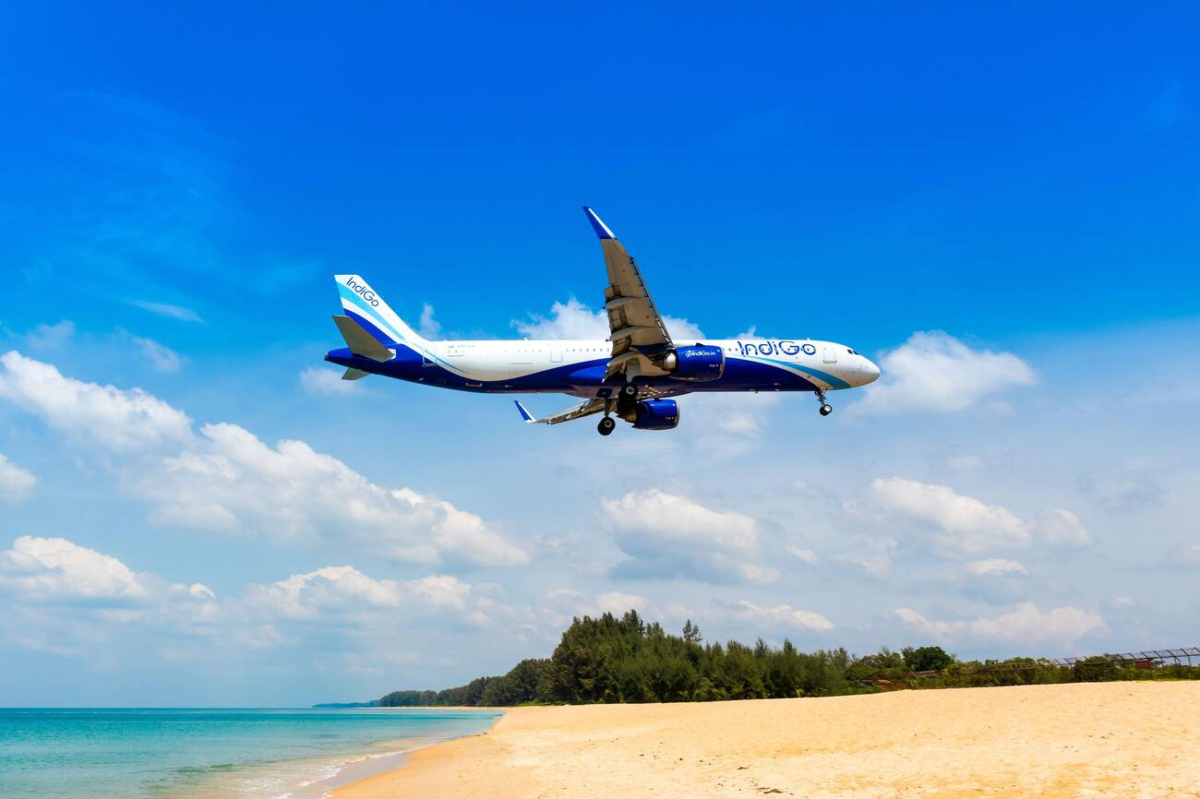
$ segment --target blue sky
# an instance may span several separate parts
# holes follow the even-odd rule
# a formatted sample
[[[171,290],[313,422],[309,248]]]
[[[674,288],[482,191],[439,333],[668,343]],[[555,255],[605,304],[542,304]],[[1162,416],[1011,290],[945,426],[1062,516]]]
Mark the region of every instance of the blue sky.
[[[712,637],[792,639],[805,648],[938,642],[963,655],[1058,654],[1193,643],[1197,636],[1196,434],[1200,272],[1196,13],[1186,6],[1034,9],[753,7],[444,9],[383,4],[295,9],[36,4],[2,11],[0,257],[10,278],[0,304],[5,356],[0,384],[0,589],[13,612],[0,624],[0,665],[22,680],[0,691],[2,704],[289,704],[373,696],[398,687],[443,687],[548,651],[570,615],[633,603],[675,627],[690,615]],[[843,341],[878,358],[886,376],[823,420],[808,397],[692,397],[679,431],[598,438],[590,425],[528,430],[507,401],[370,381],[333,387],[319,356],[335,343],[333,273],[360,272],[414,325],[424,314],[449,337],[540,336],[593,327],[603,282],[600,252],[578,205],[593,204],[641,262],[661,310],[712,335],[808,336]],[[548,396],[529,403],[539,412],[568,404]]]

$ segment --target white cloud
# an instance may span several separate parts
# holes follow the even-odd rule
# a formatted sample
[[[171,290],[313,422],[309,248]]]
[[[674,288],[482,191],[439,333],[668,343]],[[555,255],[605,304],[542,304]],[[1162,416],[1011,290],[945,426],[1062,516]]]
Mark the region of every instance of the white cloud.
[[[324,536],[346,541],[402,561],[436,563],[446,559],[489,565],[508,565],[527,562],[528,554],[491,529],[478,517],[434,497],[426,496],[406,488],[389,490],[372,483],[338,459],[316,452],[304,442],[284,440],[273,448],[245,429],[231,424],[203,425],[196,444],[176,456],[164,459],[158,468],[141,474],[131,485],[134,493],[157,505],[151,520],[159,523],[182,522],[195,529],[226,533],[235,522],[239,531],[280,541],[309,541]]]
[[[258,611],[283,618],[312,620],[348,616],[371,618],[378,611],[410,611],[414,608],[461,614],[476,622],[486,621],[486,617],[472,604],[471,585],[449,576],[431,576],[415,580],[378,580],[367,576],[350,565],[324,567],[267,585],[250,586],[246,595],[246,604]]]
[[[429,339],[435,339],[442,333],[442,326],[434,317],[434,307],[427,303],[423,305],[418,326],[418,332],[420,336]]]
[[[71,320],[63,320],[55,324],[40,324],[24,336],[31,348],[38,351],[55,350],[64,346],[74,338],[76,331],[76,325]]]
[[[181,321],[193,323],[200,323],[204,321],[197,313],[190,309],[179,305],[142,300],[135,300],[131,304],[156,315]]]
[[[1200,545],[1187,545],[1181,548],[1180,559],[1183,563],[1196,565],[1200,565]]]
[[[714,510],[691,500],[656,489],[630,492],[617,500],[601,499],[601,511],[606,521],[615,532],[617,545],[632,559],[618,565],[617,570],[627,576],[642,577],[665,577],[678,576],[721,581],[735,581],[762,584],[779,580],[779,571],[753,562],[757,554],[758,542],[757,522],[754,518],[735,512]]]
[[[154,652],[158,641],[168,645],[159,653],[167,659],[190,659],[224,646],[249,651],[320,639],[322,649],[363,652],[364,646],[393,639],[400,624],[426,621],[432,614],[455,626],[477,626],[489,622],[485,611],[492,601],[476,595],[471,585],[449,575],[434,575],[412,580],[376,580],[349,566],[328,566],[265,585],[251,584],[240,594],[221,600],[207,585],[171,583],[152,573],[136,573],[116,558],[59,538],[17,538],[10,549],[0,553],[0,594],[4,596],[5,613],[0,615],[0,633],[20,647],[69,657],[94,652],[116,635],[150,633],[152,644],[139,646],[138,658]]]
[[[660,615],[654,605],[648,600],[642,596],[615,591],[611,591],[596,596],[596,605],[602,613],[610,613],[619,617],[631,609],[637,610],[642,617],[652,617],[656,618]]]
[[[355,380],[344,380],[341,376],[344,370],[316,366],[303,369],[299,374],[299,380],[304,390],[312,396],[335,396],[339,397],[360,396],[371,393],[365,384],[366,378]]]
[[[970,573],[980,576],[995,576],[1009,574],[1027,575],[1027,571],[1021,563],[1015,560],[1007,559],[985,559],[971,562],[967,565],[967,569]]]
[[[593,312],[573,297],[565,303],[556,302],[552,305],[550,317],[546,317],[532,313],[528,321],[513,320],[512,324],[522,336],[534,339],[595,340],[607,339],[609,332],[607,318],[603,311]]]
[[[730,603],[730,607],[739,618],[761,623],[801,628],[821,632],[832,630],[834,626],[826,617],[813,612],[794,608],[786,604],[769,607],[760,606],[748,600],[737,600]]]
[[[668,614],[644,596],[613,590],[592,597],[572,588],[557,588],[545,592],[541,606],[526,609],[527,614],[539,624],[544,626],[547,633],[556,638],[572,619],[584,616],[597,617],[605,613],[620,617],[630,610],[636,610],[644,619],[661,622],[668,615],[681,618],[690,614],[688,610],[679,606],[668,606]]]
[[[863,399],[853,406],[856,413],[879,414],[904,413],[951,413],[968,409],[986,397],[1014,388],[1033,385],[1036,381],[1035,373],[1022,359],[1012,353],[973,349],[943,331],[914,333],[905,344],[884,354],[881,359],[882,379],[865,389]]]
[[[284,440],[273,448],[243,428],[229,424],[208,424],[195,433],[188,416],[140,389],[126,390],[65,378],[53,366],[10,353],[0,357],[0,395],[73,437],[128,457],[114,465],[126,491],[151,503],[150,522],[218,533],[234,532],[284,541],[304,541],[330,537],[394,559],[427,563],[451,561],[490,565],[526,563],[529,555],[473,515],[445,501],[404,488],[390,490],[372,483],[338,459],[316,452],[304,442]]]
[[[1068,646],[1089,633],[1106,627],[1100,615],[1069,606],[1055,608],[1043,614],[1032,601],[1018,604],[1013,612],[990,619],[980,618],[969,621],[938,621],[930,620],[908,608],[897,608],[894,613],[902,621],[928,636],[943,641],[952,641],[967,637],[1006,641],[1021,644],[1034,644],[1050,642],[1060,642]]]
[[[0,501],[11,503],[15,503],[25,499],[32,493],[38,481],[35,475],[27,470],[12,463],[4,454],[0,453]]]
[[[76,439],[121,451],[129,451],[162,444],[187,442],[191,437],[191,423],[186,414],[138,388],[126,390],[66,378],[52,365],[24,357],[14,350],[0,356],[0,398],[8,399],[22,409],[40,417],[51,427]]]
[[[138,349],[142,356],[155,371],[166,373],[173,373],[178,372],[184,360],[176,352],[164,345],[151,339],[128,334],[129,339]]]
[[[1048,511],[1029,522],[1031,530],[1036,537],[1052,545],[1079,547],[1087,547],[1093,545],[1093,539],[1076,514],[1066,510],[1056,509]]]
[[[970,554],[1000,548],[1023,546],[1029,543],[1030,535],[1023,521],[1004,507],[987,505],[974,498],[958,494],[947,486],[926,484],[898,477],[874,480],[870,487],[872,498],[878,506],[886,510],[929,522],[939,529],[938,542],[943,549],[954,552]]]
[[[784,547],[788,553],[801,560],[810,564],[814,564],[818,562],[818,556],[812,550],[800,548],[790,545]]]
[[[119,560],[61,538],[46,538],[22,536],[15,540],[10,549],[0,553],[0,587],[14,592],[24,599],[36,601],[105,600],[141,599],[147,595],[146,588],[132,571]]]
[[[1032,520],[1025,520],[1003,507],[986,504],[975,498],[957,493],[948,486],[922,483],[898,477],[875,479],[870,486],[871,499],[875,506],[886,512],[925,522],[934,528],[934,543],[942,554],[952,556],[976,555],[1000,549],[1024,547],[1036,542],[1059,546],[1089,546],[1093,541],[1077,516],[1066,510],[1052,510]]]
[[[705,544],[719,548],[752,549],[757,543],[757,524],[753,518],[739,513],[715,511],[688,499],[667,493],[659,489],[649,489],[638,492],[630,492],[618,500],[601,499],[602,509],[616,527],[652,534],[675,543]]]
[[[595,311],[572,297],[566,303],[556,302],[552,305],[550,315],[531,314],[528,320],[514,320],[512,324],[522,336],[532,339],[606,340],[610,334],[606,312],[602,309]],[[663,322],[673,339],[679,343],[684,343],[689,339],[704,339],[702,331],[694,324],[685,319],[663,316]]]

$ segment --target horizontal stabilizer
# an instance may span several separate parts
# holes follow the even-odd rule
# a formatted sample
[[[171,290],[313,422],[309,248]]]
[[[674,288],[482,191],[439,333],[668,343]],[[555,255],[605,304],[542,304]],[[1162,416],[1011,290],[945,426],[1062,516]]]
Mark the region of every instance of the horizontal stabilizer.
[[[346,370],[341,379],[344,380],[358,380],[371,374],[368,372],[350,367]]]
[[[579,405],[565,411],[542,418],[536,418],[526,410],[519,401],[514,401],[524,421],[528,424],[536,423],[554,425],[602,412],[606,409],[606,401],[601,399],[590,399]]]
[[[351,352],[359,356],[382,362],[391,360],[395,354],[364,329],[353,319],[347,316],[335,315],[333,318]]]

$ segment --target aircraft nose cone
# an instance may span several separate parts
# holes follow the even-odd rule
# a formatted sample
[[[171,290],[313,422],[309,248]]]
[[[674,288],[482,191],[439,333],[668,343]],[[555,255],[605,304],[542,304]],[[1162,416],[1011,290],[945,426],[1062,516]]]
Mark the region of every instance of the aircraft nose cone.
[[[878,366],[873,362],[868,359],[864,358],[864,364],[863,368],[864,376],[864,385],[871,383],[878,379],[881,372]]]

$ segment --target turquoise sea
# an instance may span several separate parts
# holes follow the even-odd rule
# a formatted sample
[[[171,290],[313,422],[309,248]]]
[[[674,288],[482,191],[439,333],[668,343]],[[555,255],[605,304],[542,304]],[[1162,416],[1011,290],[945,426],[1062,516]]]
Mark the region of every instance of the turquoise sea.
[[[331,709],[0,709],[0,796],[4,799],[283,799],[317,799],[340,784],[401,765],[405,752],[439,741],[486,731],[500,714],[495,712],[428,709],[353,708]]]

